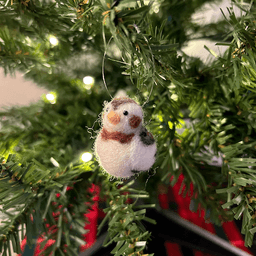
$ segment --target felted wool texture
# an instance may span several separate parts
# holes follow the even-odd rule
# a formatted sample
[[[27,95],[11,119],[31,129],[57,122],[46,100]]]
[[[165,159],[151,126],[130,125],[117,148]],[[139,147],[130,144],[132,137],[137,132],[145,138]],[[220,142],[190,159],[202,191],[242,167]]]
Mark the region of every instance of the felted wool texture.
[[[102,127],[97,136],[94,147],[95,153],[98,161],[105,171],[111,175],[117,177],[126,178],[135,174],[131,171],[146,171],[151,168],[155,161],[155,156],[157,148],[156,143],[153,137],[143,126],[143,111],[140,105],[133,100],[127,97],[122,97],[118,98],[115,98],[110,102],[105,105],[102,116]]]

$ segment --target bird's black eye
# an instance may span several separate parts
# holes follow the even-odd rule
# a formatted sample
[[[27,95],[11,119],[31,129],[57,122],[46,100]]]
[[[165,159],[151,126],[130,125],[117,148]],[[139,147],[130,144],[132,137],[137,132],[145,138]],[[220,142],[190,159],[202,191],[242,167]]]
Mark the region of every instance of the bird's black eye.
[[[110,111],[109,110],[109,108],[106,108],[106,112]]]
[[[123,113],[126,117],[128,115],[128,111],[125,110]]]

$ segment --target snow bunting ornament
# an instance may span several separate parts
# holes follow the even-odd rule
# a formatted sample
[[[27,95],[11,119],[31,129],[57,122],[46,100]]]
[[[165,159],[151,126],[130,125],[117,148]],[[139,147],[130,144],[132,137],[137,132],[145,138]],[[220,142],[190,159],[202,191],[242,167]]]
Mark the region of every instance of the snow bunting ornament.
[[[133,100],[127,97],[122,97],[118,98],[114,98],[112,101],[105,105],[102,117],[102,128],[98,134],[95,143],[95,151],[98,162],[104,169],[108,173],[113,176],[123,178],[127,178],[132,176],[136,173],[149,170],[155,161],[157,146],[156,148],[156,143],[151,133],[149,133],[143,125],[143,112],[141,106],[139,105]]]

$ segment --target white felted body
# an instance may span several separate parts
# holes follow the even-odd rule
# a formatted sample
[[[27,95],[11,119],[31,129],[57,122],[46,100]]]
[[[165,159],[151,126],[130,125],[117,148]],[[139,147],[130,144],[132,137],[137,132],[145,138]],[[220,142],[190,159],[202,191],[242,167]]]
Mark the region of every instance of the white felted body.
[[[126,178],[134,175],[134,171],[140,172],[149,170],[154,163],[157,147],[152,135],[148,133],[146,129],[142,126],[143,118],[143,112],[141,107],[134,101],[128,98],[116,98],[106,105],[102,116],[103,126],[96,139],[95,144],[95,151],[97,159],[100,165],[111,175],[118,177]]]
[[[155,161],[155,156],[157,148],[155,142],[153,145],[147,146],[143,145],[138,135],[132,139],[131,144],[121,144],[120,142],[111,140],[106,141],[102,140],[100,135],[96,138],[95,149],[98,156],[98,160],[101,166],[111,175],[118,177],[129,177],[133,175],[132,170],[141,171],[145,171],[149,170]]]
[[[98,159],[101,166],[111,175],[118,177],[127,177],[131,176],[130,170],[129,160],[130,152],[131,148],[130,145],[123,145],[117,141],[106,141],[102,140],[100,136],[97,137],[95,147],[99,159]]]
[[[132,143],[132,147],[130,159],[131,168],[134,170],[141,171],[145,171],[149,170],[154,163],[155,161],[155,156],[157,148],[155,143],[151,145],[144,145],[141,141],[139,136],[138,135],[133,139]]]

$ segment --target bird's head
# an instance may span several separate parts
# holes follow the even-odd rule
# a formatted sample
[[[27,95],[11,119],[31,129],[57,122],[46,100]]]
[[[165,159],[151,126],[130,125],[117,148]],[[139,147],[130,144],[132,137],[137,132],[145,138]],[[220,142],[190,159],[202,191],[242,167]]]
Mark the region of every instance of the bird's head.
[[[128,134],[131,133],[135,133],[140,130],[143,120],[143,112],[141,107],[133,100],[129,98],[125,97],[115,98],[110,102],[105,105],[103,113],[103,127],[107,129],[108,131],[112,132],[116,131]]]

